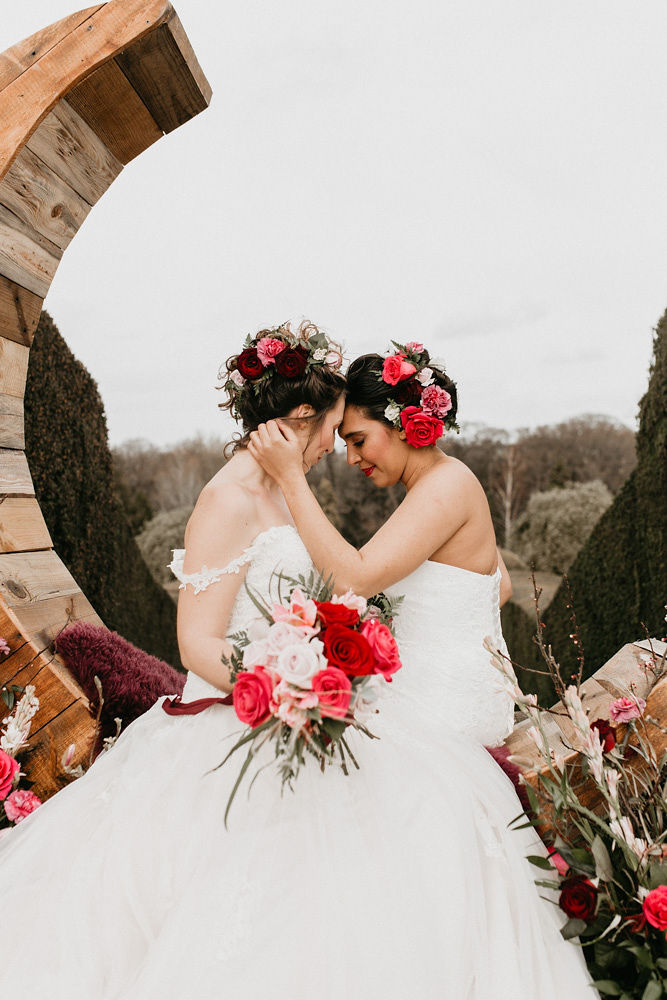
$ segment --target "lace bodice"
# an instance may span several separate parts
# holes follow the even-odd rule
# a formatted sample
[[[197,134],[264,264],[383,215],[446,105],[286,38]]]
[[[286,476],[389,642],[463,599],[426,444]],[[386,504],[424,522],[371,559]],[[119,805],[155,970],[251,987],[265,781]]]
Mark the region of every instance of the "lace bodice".
[[[491,665],[482,641],[489,635],[505,650],[500,624],[499,607],[500,570],[490,577],[440,563],[427,562],[387,591],[395,596],[404,595],[395,628],[404,667],[387,690],[378,722],[382,729],[399,738],[428,743],[430,726],[449,727],[488,745],[500,744],[512,728],[513,706],[508,696],[501,692],[497,671]],[[222,569],[204,567],[194,574],[183,573],[184,550],[175,550],[171,568],[183,586],[191,584],[197,593],[229,572],[237,573],[247,564],[247,585],[265,597],[275,591],[270,578],[280,570],[292,576],[310,571],[313,564],[295,528],[287,524],[264,530],[238,558]],[[227,631],[231,634],[260,616],[245,587],[239,588]],[[190,672],[183,696],[184,701],[219,693],[216,689]]]

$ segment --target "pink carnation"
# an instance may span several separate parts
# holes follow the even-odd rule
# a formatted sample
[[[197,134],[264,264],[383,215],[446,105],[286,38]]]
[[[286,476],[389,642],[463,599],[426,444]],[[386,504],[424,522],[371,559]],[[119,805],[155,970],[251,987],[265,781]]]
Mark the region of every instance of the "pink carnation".
[[[609,706],[609,715],[611,720],[617,723],[626,723],[641,716],[647,704],[644,699],[635,697],[631,698],[623,697],[619,697]]]
[[[8,819],[12,822],[19,823],[43,803],[32,791],[19,789],[11,793],[4,802],[4,808]]]
[[[7,656],[10,652],[10,647],[4,637],[0,637],[0,653]]]
[[[421,397],[421,406],[425,413],[443,419],[452,407],[452,402],[450,394],[447,391],[436,385],[430,385],[423,390]]]
[[[408,353],[413,353],[420,354],[424,352],[424,345],[418,342],[408,342],[406,345],[406,349]]]
[[[282,341],[276,338],[268,337],[264,337],[258,341],[256,349],[259,358],[263,366],[266,367],[270,364],[275,364],[275,357],[283,351],[287,345]]]

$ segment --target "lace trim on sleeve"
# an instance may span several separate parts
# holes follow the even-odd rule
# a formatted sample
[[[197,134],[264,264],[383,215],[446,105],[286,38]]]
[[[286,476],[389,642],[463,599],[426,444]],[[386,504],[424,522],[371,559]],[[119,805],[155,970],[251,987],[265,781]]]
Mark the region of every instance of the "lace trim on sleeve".
[[[210,568],[205,565],[199,571],[192,573],[185,573],[183,568],[186,549],[173,550],[173,558],[168,567],[180,583],[179,589],[185,589],[189,583],[194,587],[194,593],[197,594],[207,589],[211,584],[219,582],[222,576],[233,573],[238,574],[242,566],[250,562],[252,558],[251,546],[223,568]]]

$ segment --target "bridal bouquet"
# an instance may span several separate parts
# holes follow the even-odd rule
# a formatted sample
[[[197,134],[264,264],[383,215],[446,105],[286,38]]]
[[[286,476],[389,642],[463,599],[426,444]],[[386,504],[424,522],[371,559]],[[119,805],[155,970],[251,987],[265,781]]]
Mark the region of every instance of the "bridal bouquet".
[[[229,637],[233,648],[228,664],[233,682],[233,705],[239,720],[248,727],[218,767],[244,746],[247,752],[227,805],[225,820],[240,784],[260,750],[270,743],[283,783],[291,786],[308,754],[316,759],[321,768],[336,761],[347,775],[349,763],[359,768],[345,735],[349,727],[374,738],[366,724],[373,718],[381,691],[402,666],[391,625],[398,602],[381,595],[369,601],[351,592],[335,597],[328,582],[312,574],[307,578],[279,578],[279,590],[288,585],[288,594],[279,593],[278,603],[267,604],[247,589],[261,616],[260,622]]]
[[[536,639],[562,702],[555,710],[566,716],[568,757],[561,756],[550,747],[549,733],[553,731],[552,712],[539,707],[535,695],[522,693],[511,661],[487,639],[487,647],[510,695],[531,724],[529,732],[540,753],[541,767],[526,788],[532,811],[531,825],[549,829],[552,842],[548,857],[534,856],[527,859],[546,874],[536,884],[558,892],[558,903],[567,918],[561,932],[565,938],[579,938],[599,994],[635,1000],[656,1000],[667,995],[667,754],[664,750],[665,729],[660,720],[651,716],[647,703],[657,684],[667,681],[666,653],[660,655],[653,649],[640,657],[647,683],[646,698],[639,697],[632,686],[609,706],[607,718],[590,718],[580,687],[584,654],[574,683],[566,683],[551,648],[544,642],[538,607]],[[579,634],[573,617],[576,642]]]

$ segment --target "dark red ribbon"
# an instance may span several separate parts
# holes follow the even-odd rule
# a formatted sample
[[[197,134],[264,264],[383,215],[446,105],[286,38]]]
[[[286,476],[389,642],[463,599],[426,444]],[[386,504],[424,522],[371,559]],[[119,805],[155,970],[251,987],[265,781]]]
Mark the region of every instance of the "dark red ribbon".
[[[204,698],[184,703],[179,695],[173,698],[165,698],[162,704],[162,708],[167,714],[172,716],[185,715],[194,715],[198,714],[214,704],[233,705],[233,697],[231,694],[223,698],[219,697],[212,697]]]

